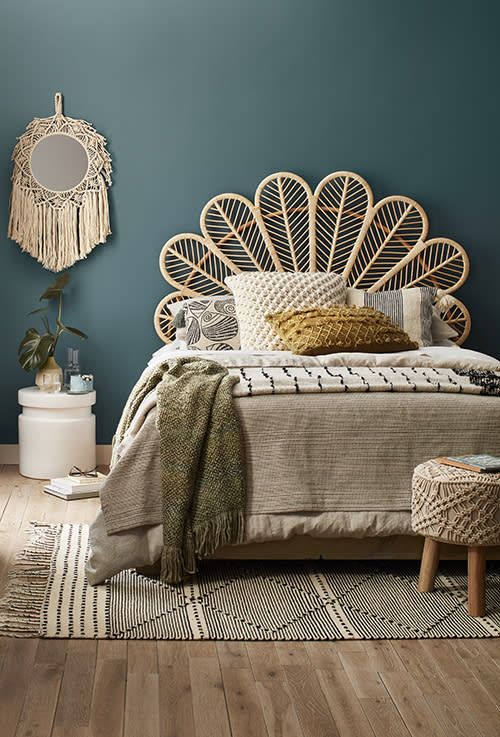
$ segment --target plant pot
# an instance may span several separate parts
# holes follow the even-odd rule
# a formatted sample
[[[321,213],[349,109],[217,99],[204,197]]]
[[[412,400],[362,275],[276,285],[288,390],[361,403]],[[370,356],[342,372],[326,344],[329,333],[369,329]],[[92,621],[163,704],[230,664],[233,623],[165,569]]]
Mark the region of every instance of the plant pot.
[[[63,371],[51,355],[42,366],[38,370],[35,377],[35,382],[41,391],[50,392],[54,393],[61,391],[63,380]]]

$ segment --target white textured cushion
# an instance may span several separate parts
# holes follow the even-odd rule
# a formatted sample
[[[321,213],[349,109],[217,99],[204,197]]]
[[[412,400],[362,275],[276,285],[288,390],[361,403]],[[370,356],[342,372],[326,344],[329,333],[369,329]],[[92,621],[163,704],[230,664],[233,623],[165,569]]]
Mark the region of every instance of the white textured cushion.
[[[266,315],[289,310],[309,308],[324,308],[345,303],[346,285],[342,277],[334,273],[315,272],[311,273],[279,272],[248,272],[225,278],[234,295],[237,315],[240,331],[241,349],[246,350],[287,350],[286,345],[277,334],[271,324],[266,321]]]
[[[364,306],[371,307],[387,315],[392,321],[406,332],[412,341],[416,342],[420,346],[428,346],[433,344],[432,329],[432,318],[433,314],[432,307],[435,296],[436,290],[428,287],[415,287],[398,290],[391,290],[375,292],[368,292],[354,288],[347,288],[347,306]]]

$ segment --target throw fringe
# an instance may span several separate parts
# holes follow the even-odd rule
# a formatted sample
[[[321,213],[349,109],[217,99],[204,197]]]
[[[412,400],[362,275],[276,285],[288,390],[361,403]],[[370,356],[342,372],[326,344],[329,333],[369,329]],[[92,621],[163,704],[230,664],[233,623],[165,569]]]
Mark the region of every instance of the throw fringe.
[[[192,561],[189,553],[186,557],[180,548],[170,547],[164,547],[161,556],[161,567],[160,580],[170,584],[176,584],[182,582],[188,573],[195,573],[191,566],[195,567],[194,555]]]
[[[8,581],[5,593],[0,602],[0,635],[5,635],[13,637],[32,637],[41,636],[41,616],[54,555],[56,541],[60,531],[61,525],[50,525],[32,522],[29,528],[29,538],[23,550],[17,554],[13,566],[8,575]]]
[[[218,548],[228,544],[239,544],[243,542],[244,528],[244,513],[240,510],[233,510],[226,513],[221,514],[214,518],[193,529],[194,547],[197,557],[202,558],[212,555]]]
[[[185,551],[174,547],[164,547],[161,557],[161,580],[171,584],[181,583],[185,579],[187,574],[194,574],[197,570],[196,560],[212,555],[219,548],[227,544],[239,544],[243,543],[245,521],[244,514],[238,509],[219,515],[194,529],[192,539]]]

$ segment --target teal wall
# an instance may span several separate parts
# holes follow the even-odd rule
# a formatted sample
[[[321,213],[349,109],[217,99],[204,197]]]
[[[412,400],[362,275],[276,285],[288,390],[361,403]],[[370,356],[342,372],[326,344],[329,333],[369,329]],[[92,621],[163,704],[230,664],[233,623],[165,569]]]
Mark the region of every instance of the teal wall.
[[[157,257],[165,240],[180,231],[197,230],[199,212],[209,197],[226,190],[252,195],[257,182],[273,171],[288,169],[305,176],[312,185],[334,169],[351,169],[367,177],[378,197],[400,192],[419,199],[430,215],[432,235],[448,235],[465,244],[471,259],[471,276],[459,294],[471,309],[474,327],[468,346],[499,355],[500,192],[497,185],[500,160],[500,107],[498,91],[500,2],[449,0],[189,0],[3,0],[0,11],[0,233],[6,233],[11,151],[16,138],[31,118],[52,114],[53,92],[64,92],[67,114],[91,121],[107,138],[114,163],[114,182],[111,193],[113,237],[71,270],[73,282],[67,305],[67,320],[91,335],[82,348],[85,370],[95,373],[98,390],[98,442],[109,442],[128,391],[158,343],[152,324],[153,309],[168,289],[158,272]],[[17,388],[32,381],[16,364],[16,346],[29,322],[25,316],[52,276],[4,236],[0,238],[1,302],[1,377],[0,444],[17,442]]]

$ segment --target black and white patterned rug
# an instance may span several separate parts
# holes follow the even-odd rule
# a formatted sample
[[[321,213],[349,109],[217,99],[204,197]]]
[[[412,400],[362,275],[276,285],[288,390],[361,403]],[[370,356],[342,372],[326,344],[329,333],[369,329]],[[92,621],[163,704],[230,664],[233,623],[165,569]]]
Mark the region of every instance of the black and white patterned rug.
[[[76,524],[44,525],[34,524],[27,544],[11,572],[7,592],[0,604],[0,635],[89,638],[209,640],[307,640],[500,637],[500,567],[497,563],[489,565],[487,585],[487,617],[469,618],[466,606],[466,572],[464,563],[442,563],[434,593],[417,593],[418,562],[302,561],[270,562],[204,561],[198,575],[179,586],[171,586],[130,571],[123,572],[105,584],[94,588],[88,585],[84,572],[89,530],[88,525]]]

